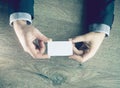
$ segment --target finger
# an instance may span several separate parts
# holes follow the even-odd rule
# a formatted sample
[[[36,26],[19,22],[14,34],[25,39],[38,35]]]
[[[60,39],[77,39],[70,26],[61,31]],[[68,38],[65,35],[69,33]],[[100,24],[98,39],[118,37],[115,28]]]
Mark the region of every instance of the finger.
[[[86,50],[85,49],[84,54],[78,55],[74,55],[70,56],[70,58],[75,59],[77,61],[84,63],[85,62],[94,56],[95,52],[94,48],[93,51],[91,48],[90,50]]]
[[[52,42],[53,41],[50,37],[48,41],[48,42]]]
[[[41,48],[40,49],[41,54],[43,54],[44,53],[46,48],[44,42],[42,40],[40,43]]]
[[[70,41],[72,41],[72,38],[67,39]]]
[[[34,58],[36,58],[36,56],[39,51],[37,49],[36,54],[30,51],[32,50],[28,49],[27,52],[29,54]],[[37,53],[37,51],[38,51],[38,52]]]
[[[68,58],[71,58],[77,61],[82,63],[82,59],[83,59],[81,56],[77,55],[73,55]]]
[[[49,38],[48,38],[37,30],[36,29],[37,33],[35,34],[37,38],[45,42],[49,41]]]
[[[36,58],[38,53],[39,53],[41,52],[37,49],[35,49],[35,47],[33,44],[29,44],[28,47],[28,53],[34,58]]]
[[[35,59],[46,59],[50,58],[50,56],[46,54],[42,55],[44,54],[41,54],[41,52],[37,50],[35,51],[36,53],[34,53],[29,50],[28,53]],[[39,52],[37,52],[37,51],[38,51]]]
[[[29,47],[29,52],[30,54],[33,58],[42,59],[50,58],[51,57],[46,54],[43,55],[43,54],[45,50],[46,49],[43,49],[45,47],[43,42],[42,41],[42,50],[41,51],[37,49],[36,50],[33,44],[30,44]]]
[[[50,56],[46,54],[42,55],[40,55],[38,54],[36,58],[37,59],[49,59],[50,57]]]
[[[79,50],[75,47],[73,47],[73,52],[78,55],[79,55],[83,54],[83,50]]]
[[[85,62],[93,57],[97,51],[97,47],[92,47],[94,46],[90,47],[87,51],[86,49],[83,55],[83,62]]]
[[[35,49],[36,49],[40,50],[41,46],[40,42],[41,44],[41,40],[35,39],[34,38],[33,43],[35,47]]]
[[[39,49],[36,49],[36,46],[32,43],[28,43],[27,48],[28,46],[28,52],[33,58],[37,58],[39,54],[40,56],[41,54],[41,53]],[[38,43],[39,43],[39,42],[38,41]],[[40,45],[40,47],[41,47],[41,46]]]
[[[35,44],[35,49],[38,49],[41,53],[42,55],[44,53],[46,48],[44,42],[40,40],[36,39],[33,41],[34,46]]]
[[[86,41],[84,34],[83,36],[78,36],[72,39],[72,42],[75,43]]]

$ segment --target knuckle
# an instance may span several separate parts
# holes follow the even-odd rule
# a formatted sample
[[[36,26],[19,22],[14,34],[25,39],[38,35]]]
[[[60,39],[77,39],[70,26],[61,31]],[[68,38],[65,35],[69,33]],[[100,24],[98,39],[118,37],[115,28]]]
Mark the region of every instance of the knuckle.
[[[32,55],[33,59],[38,59],[38,56],[36,55]]]
[[[24,48],[24,51],[28,53],[29,52],[27,48]]]
[[[31,55],[33,58],[34,59],[38,58],[37,57],[35,54],[31,53]]]

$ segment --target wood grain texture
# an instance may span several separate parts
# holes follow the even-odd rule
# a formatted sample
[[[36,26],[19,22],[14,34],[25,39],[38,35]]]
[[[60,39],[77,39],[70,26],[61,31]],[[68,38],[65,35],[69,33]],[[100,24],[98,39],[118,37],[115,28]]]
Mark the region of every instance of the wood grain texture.
[[[28,54],[24,52],[13,30],[9,25],[8,21],[9,17],[5,15],[5,11],[6,7],[4,8],[0,6],[0,88],[120,88],[120,45],[120,23],[120,10],[119,12],[120,4],[119,6],[120,1],[116,0],[115,7],[115,18],[113,26],[110,37],[105,39],[102,45],[96,55],[90,60],[82,65],[75,61],[67,58],[68,57],[53,57],[49,60],[33,60]],[[66,40],[69,38],[74,37],[82,32],[82,25],[83,7],[82,0],[35,0],[35,18],[33,24],[44,34],[49,37],[54,39],[55,40]]]

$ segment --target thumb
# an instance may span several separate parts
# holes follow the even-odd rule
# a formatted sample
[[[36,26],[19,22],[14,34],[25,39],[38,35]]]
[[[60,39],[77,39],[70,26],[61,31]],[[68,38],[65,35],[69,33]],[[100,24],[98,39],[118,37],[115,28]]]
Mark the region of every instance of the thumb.
[[[49,38],[48,38],[37,29],[35,27],[34,34],[39,40],[40,40],[44,42],[48,42],[49,40]]]
[[[38,39],[44,42],[48,42],[50,39],[41,33],[39,31],[36,36]]]
[[[84,34],[83,36],[78,36],[72,39],[72,42],[75,43],[86,41],[85,38]]]
[[[43,35],[41,35],[37,38],[43,41],[44,42],[48,42],[50,39]]]

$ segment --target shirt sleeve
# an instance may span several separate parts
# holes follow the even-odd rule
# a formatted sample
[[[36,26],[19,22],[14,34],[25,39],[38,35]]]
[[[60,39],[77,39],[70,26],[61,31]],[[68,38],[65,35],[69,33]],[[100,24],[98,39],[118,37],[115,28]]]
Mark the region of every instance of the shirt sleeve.
[[[87,6],[86,8],[87,12],[86,15],[87,13],[86,17],[87,15],[87,21],[88,25],[95,24],[93,23],[101,24],[105,24],[111,27],[112,27],[112,26],[114,19],[114,0],[87,0],[87,4],[86,2]]]
[[[20,20],[26,20],[27,22],[27,23],[31,24],[32,22],[32,18],[30,14],[29,13],[21,12],[17,12],[10,14],[9,20],[11,21],[9,23],[11,27],[13,25],[11,24],[15,21]]]
[[[105,24],[99,24],[96,23],[89,25],[89,32],[102,32],[106,34],[106,36],[107,38],[110,34],[110,26],[109,26]]]
[[[87,13],[86,11],[87,16],[86,14],[86,20],[89,32],[102,32],[106,34],[106,36],[109,36],[110,34],[110,30],[111,30],[114,19],[114,1],[116,0],[87,0],[86,5],[87,3],[86,9]]]

